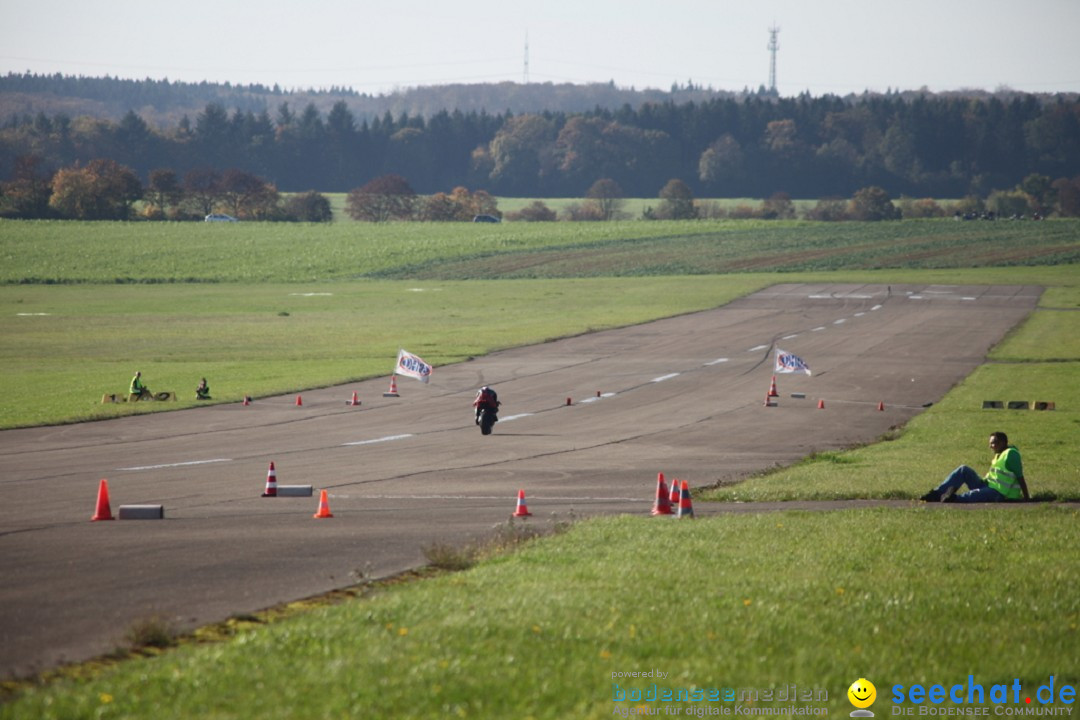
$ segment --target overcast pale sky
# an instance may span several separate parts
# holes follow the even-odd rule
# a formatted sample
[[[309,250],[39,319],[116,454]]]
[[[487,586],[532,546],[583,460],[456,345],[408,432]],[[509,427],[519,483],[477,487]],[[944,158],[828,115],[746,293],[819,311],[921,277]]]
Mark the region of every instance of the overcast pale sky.
[[[264,84],[293,88],[343,86],[374,94],[411,86],[525,80],[526,63],[530,82],[613,82],[624,87],[669,89],[674,81],[735,91],[769,84],[769,27],[778,25],[777,86],[781,96],[927,88],[933,91],[1004,87],[1031,92],[1080,92],[1080,0],[653,0],[644,3],[625,0],[456,0],[397,2],[361,0],[190,0],[180,3],[117,0],[0,0],[0,73],[17,72]]]

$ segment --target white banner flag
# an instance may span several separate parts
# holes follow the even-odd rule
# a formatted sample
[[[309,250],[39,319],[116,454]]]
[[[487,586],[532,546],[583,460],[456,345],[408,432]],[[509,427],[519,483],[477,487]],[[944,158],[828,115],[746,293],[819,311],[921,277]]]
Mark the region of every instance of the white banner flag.
[[[811,375],[811,371],[807,364],[799,357],[778,348],[776,350],[775,373],[787,373],[804,372],[808,375]]]
[[[433,370],[432,366],[425,362],[419,357],[401,349],[399,352],[396,365],[396,373],[417,379],[426,384]]]

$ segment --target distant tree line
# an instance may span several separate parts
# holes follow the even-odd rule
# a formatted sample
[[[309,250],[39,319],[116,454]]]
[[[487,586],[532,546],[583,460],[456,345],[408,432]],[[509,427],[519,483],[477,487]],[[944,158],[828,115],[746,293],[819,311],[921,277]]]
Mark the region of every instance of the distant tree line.
[[[834,97],[715,99],[698,103],[663,103],[581,113],[498,114],[440,111],[430,117],[399,115],[358,122],[343,100],[324,115],[311,103],[297,112],[285,101],[275,111],[228,110],[218,102],[164,130],[154,129],[132,110],[117,121],[43,114],[13,122],[0,129],[0,174],[10,214],[12,185],[53,184],[74,168],[85,175],[94,163],[107,160],[130,171],[162,203],[169,197],[152,174],[171,173],[181,185],[198,172],[252,178],[277,192],[349,192],[382,177],[398,176],[419,194],[432,195],[456,188],[482,188],[493,196],[540,197],[583,197],[599,179],[612,181],[626,197],[652,197],[676,177],[692,196],[770,198],[780,195],[809,199],[853,198],[858,191],[875,186],[891,197],[942,198],[1014,196],[1035,211],[1069,213],[1080,182],[1080,102],[1062,97],[1048,102],[1026,94],[1008,100],[926,96],[875,96],[853,103]],[[132,207],[129,198],[90,211],[108,216]],[[254,192],[232,193],[259,214]],[[184,195],[190,208],[192,187]]]

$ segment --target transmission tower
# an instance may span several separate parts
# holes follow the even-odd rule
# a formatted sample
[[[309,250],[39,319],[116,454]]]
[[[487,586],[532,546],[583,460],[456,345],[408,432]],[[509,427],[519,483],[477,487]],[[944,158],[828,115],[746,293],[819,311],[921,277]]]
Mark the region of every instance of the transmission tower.
[[[524,61],[523,80],[524,84],[529,84],[529,54],[528,33],[526,33],[524,53]]]
[[[780,28],[774,24],[769,30],[770,40],[767,47],[770,52],[769,91],[772,95],[777,95],[776,76],[776,56],[779,49],[778,39],[778,35]]]

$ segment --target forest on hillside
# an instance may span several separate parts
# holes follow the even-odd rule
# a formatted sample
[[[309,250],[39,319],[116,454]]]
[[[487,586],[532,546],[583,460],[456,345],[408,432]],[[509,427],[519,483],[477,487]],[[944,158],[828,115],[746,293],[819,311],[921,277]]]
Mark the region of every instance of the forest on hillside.
[[[404,177],[418,193],[446,192],[460,186],[505,197],[581,197],[598,179],[613,179],[627,197],[654,197],[673,177],[684,181],[698,197],[768,197],[779,192],[798,198],[848,197],[867,185],[884,188],[891,196],[954,198],[1014,188],[1030,175],[1072,179],[1080,175],[1080,102],[1075,95],[894,93],[843,98],[835,96],[782,98],[766,93],[719,94],[689,85],[683,89],[699,98],[682,101],[676,87],[661,100],[573,111],[548,109],[531,112],[443,109],[424,114],[385,110],[381,116],[359,117],[340,92],[326,110],[323,103],[293,104],[291,94],[264,88],[244,88],[262,100],[247,106],[220,98],[166,126],[153,125],[133,105],[119,119],[43,111],[7,117],[0,129],[0,180],[11,180],[21,158],[33,157],[36,171],[44,173],[105,158],[130,168],[144,181],[152,171],[167,168],[181,175],[200,168],[237,169],[259,176],[283,192],[346,192],[387,174]],[[145,93],[191,92],[187,85],[158,85]],[[147,94],[140,102],[166,103]]]

